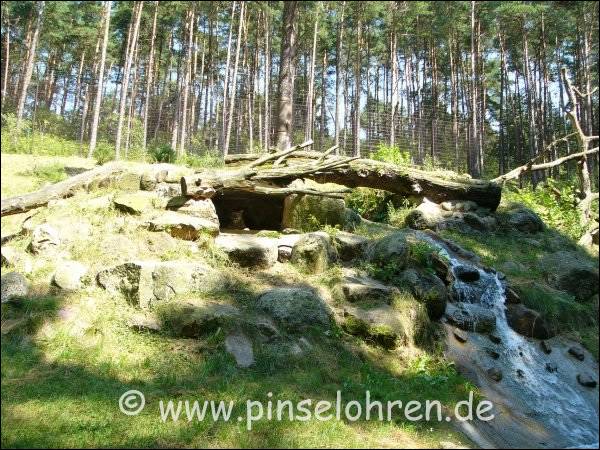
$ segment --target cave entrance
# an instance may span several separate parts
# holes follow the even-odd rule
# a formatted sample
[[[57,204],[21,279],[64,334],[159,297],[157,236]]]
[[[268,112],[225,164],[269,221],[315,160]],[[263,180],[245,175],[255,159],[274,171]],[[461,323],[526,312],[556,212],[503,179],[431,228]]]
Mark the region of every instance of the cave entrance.
[[[213,200],[220,223],[221,229],[243,229],[242,223],[246,227],[252,230],[270,230],[281,231],[282,225],[285,196],[271,195],[249,192],[229,192],[216,195]]]

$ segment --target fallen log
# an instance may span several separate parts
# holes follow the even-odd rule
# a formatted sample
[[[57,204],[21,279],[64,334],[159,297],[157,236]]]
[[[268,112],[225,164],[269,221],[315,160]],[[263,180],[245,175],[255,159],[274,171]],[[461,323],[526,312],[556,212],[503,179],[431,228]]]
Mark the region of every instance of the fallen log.
[[[286,187],[293,179],[306,178],[322,183],[336,183],[350,188],[365,187],[384,190],[409,197],[427,198],[432,201],[439,202],[450,200],[471,200],[494,211],[500,203],[501,195],[501,187],[493,182],[434,173],[412,168],[403,168],[394,165],[367,159],[332,157],[322,160],[322,153],[316,153],[318,160],[284,167],[259,167],[255,161],[250,165],[233,172],[223,172],[220,177],[213,172],[201,172],[181,179],[182,193],[190,195],[201,187],[211,186],[218,192],[226,192],[232,190],[256,191],[259,186],[281,188]],[[298,152],[288,156],[298,156]]]
[[[57,183],[53,184],[34,192],[1,200],[0,216],[4,216],[21,213],[34,209],[38,207],[47,205],[49,201],[73,196],[79,190],[86,189],[93,184],[101,184],[127,171],[123,166],[117,163],[110,163],[84,172]]]

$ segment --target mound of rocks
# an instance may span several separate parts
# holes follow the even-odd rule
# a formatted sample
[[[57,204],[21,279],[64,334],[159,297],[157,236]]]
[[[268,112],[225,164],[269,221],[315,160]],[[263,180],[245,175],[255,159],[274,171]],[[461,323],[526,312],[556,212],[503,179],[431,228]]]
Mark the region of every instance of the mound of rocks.
[[[257,301],[256,306],[260,309],[268,313],[275,319],[283,324],[287,329],[292,330],[306,326],[315,325],[329,327],[332,313],[329,307],[323,298],[313,289],[306,287],[283,287],[270,290],[261,295]]]

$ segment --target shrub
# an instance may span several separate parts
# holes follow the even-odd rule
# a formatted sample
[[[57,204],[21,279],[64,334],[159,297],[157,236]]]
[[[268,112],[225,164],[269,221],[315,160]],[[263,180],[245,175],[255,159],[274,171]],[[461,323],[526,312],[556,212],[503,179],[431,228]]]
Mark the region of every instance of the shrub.
[[[102,165],[114,159],[115,155],[115,150],[113,146],[105,141],[100,141],[102,142],[98,142],[93,154],[94,159],[96,160],[97,164]]]
[[[372,158],[377,160],[394,164],[400,166],[411,166],[411,157],[410,152],[406,151],[402,151],[399,147],[395,146],[389,146],[384,144],[380,144],[377,149],[373,154]]]
[[[176,160],[176,151],[166,144],[155,146],[148,150],[148,154],[152,162],[161,163],[174,163]]]

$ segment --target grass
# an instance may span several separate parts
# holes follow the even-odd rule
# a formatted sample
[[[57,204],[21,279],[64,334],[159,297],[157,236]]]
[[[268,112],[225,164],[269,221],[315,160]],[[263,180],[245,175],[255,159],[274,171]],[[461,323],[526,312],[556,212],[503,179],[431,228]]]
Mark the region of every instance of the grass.
[[[286,352],[282,342],[254,347],[257,364],[249,369],[239,369],[230,355],[224,351],[224,331],[218,329],[198,339],[175,338],[166,330],[158,334],[135,332],[127,326],[128,317],[140,312],[119,295],[110,295],[89,283],[88,287],[75,294],[61,294],[48,287],[48,280],[61,259],[36,257],[32,272],[26,275],[34,285],[32,296],[15,305],[2,304],[3,337],[1,347],[2,447],[366,447],[438,447],[441,440],[460,445],[470,444],[447,423],[412,423],[399,416],[391,422],[359,421],[257,422],[250,433],[241,422],[161,422],[158,411],[158,400],[235,400],[234,418],[247,398],[267,402],[267,392],[286,400],[335,400],[336,390],[342,390],[344,399],[359,399],[363,405],[366,389],[375,401],[439,399],[448,409],[474,389],[438,352],[397,353],[370,346],[336,328],[326,333],[316,328],[285,335],[291,342],[304,336],[312,346],[299,358]],[[239,309],[251,309],[258,295],[269,287],[295,283],[306,283],[328,289],[331,278],[341,277],[341,268],[333,267],[325,274],[310,277],[287,265],[271,272],[253,272],[232,266],[207,240],[194,243],[201,251],[194,251],[189,242],[173,241],[139,228],[137,220],[99,202],[115,194],[111,188],[81,194],[39,210],[32,219],[34,224],[48,221],[60,230],[61,236],[70,237],[65,245],[71,257],[89,266],[92,274],[105,267],[130,259],[202,259],[221,272],[220,284],[204,295],[206,300],[235,304]],[[2,154],[2,197],[33,190],[44,183],[64,177],[64,167],[80,166],[79,158],[64,158],[55,163],[45,157]],[[136,417],[125,416],[118,410],[118,399],[128,389],[138,389],[146,395],[146,409]],[[26,235],[12,240],[10,245],[24,252],[30,240]],[[18,225],[23,218],[16,216],[2,218],[2,228]]]

